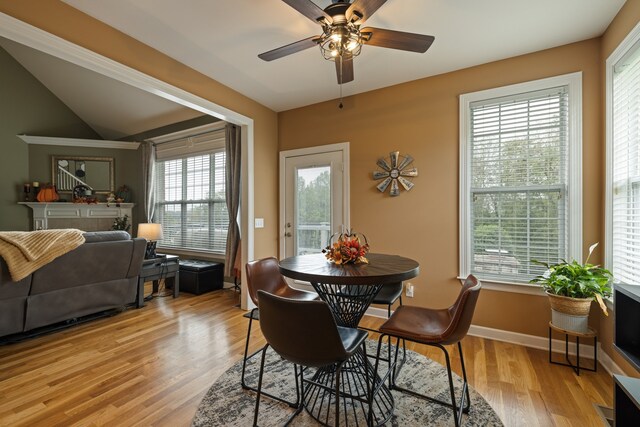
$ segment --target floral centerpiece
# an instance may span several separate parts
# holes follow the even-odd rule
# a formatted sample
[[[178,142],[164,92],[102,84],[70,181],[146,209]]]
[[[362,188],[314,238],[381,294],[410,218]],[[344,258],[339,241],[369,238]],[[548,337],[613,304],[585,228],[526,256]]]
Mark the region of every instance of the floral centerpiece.
[[[321,251],[325,254],[326,258],[337,265],[352,263],[369,263],[365,256],[369,251],[369,245],[365,236],[359,233],[354,232],[348,229],[345,233],[335,233],[331,238],[332,243]],[[360,235],[364,241],[363,244]],[[336,238],[335,243],[333,238]]]

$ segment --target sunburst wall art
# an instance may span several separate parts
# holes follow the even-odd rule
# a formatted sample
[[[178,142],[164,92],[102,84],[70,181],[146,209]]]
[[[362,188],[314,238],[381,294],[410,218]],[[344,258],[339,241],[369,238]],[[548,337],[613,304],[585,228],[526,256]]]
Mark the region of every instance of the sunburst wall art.
[[[398,150],[390,153],[389,158],[380,158],[377,162],[377,166],[383,170],[373,171],[373,180],[383,180],[375,187],[381,192],[385,192],[387,188],[391,188],[389,192],[390,196],[396,196],[400,195],[400,185],[407,191],[411,190],[415,184],[406,177],[414,177],[418,176],[418,171],[416,167],[409,168],[414,159],[409,155],[402,156]]]

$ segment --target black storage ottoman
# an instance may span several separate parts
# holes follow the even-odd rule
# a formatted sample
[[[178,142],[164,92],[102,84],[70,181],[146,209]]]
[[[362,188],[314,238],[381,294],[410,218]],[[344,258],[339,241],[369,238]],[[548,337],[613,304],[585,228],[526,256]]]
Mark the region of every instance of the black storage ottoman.
[[[199,260],[185,260],[179,259],[180,271],[180,291],[182,291],[198,295],[207,292],[215,290],[222,289],[224,281],[223,270],[224,264],[214,262]]]

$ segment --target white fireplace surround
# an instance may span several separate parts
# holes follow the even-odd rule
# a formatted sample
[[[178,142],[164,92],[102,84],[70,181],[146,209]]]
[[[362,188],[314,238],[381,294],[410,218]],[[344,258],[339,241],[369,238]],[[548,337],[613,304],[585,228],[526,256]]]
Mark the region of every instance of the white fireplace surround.
[[[68,219],[72,220],[93,219],[105,219],[121,217],[128,215],[131,224],[132,220],[132,208],[136,205],[133,203],[120,203],[118,207],[114,202],[108,205],[106,203],[90,204],[86,204],[63,202],[42,203],[40,202],[19,202],[19,204],[27,206],[33,210],[33,230],[41,230],[48,229],[49,220]],[[77,221],[69,221],[76,227]],[[93,230],[84,230],[87,231],[95,231]]]

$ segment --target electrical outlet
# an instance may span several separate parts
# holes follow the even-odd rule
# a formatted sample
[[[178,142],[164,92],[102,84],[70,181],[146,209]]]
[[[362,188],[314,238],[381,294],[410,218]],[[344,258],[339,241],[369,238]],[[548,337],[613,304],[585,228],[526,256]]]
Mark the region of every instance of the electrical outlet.
[[[413,297],[414,295],[414,287],[409,281],[406,285],[405,290],[406,296],[409,297]]]
[[[264,218],[255,218],[255,228],[264,228]]]

